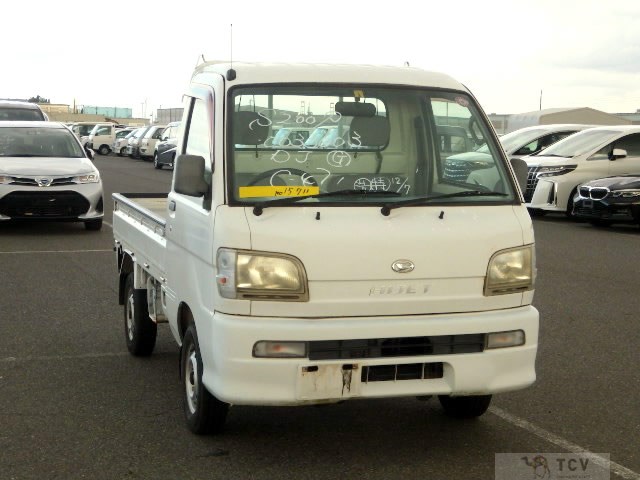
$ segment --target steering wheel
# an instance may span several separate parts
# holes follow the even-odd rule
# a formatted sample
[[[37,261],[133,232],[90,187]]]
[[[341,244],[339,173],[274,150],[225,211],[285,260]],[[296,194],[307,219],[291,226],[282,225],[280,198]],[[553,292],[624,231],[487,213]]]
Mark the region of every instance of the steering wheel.
[[[481,132],[479,128],[478,123],[475,117],[471,116],[469,119],[469,121],[468,125],[470,134],[475,144],[479,146],[485,143],[484,139],[479,137],[475,129],[476,127]]]
[[[283,175],[300,175],[301,179],[303,178],[314,186],[318,186],[318,183],[316,179],[303,170],[295,168],[277,168],[262,172],[258,174],[249,182],[247,186],[252,186],[256,185],[259,181],[270,177],[279,172]]]

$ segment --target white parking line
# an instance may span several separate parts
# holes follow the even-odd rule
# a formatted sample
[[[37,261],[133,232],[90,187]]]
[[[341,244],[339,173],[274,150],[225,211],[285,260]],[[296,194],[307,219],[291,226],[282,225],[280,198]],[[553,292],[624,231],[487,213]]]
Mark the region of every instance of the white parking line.
[[[126,352],[106,352],[104,353],[92,353],[73,355],[60,355],[42,356],[12,357],[8,357],[0,358],[0,364],[15,363],[20,363],[30,361],[46,361],[69,360],[100,358],[119,357],[130,356],[130,353]],[[153,356],[174,354],[177,352],[159,351],[153,354]]]
[[[620,477],[629,480],[640,480],[640,474],[612,461],[610,461],[575,444],[561,437],[531,423],[504,410],[497,407],[491,406],[488,411],[511,424],[529,432],[542,439],[572,453],[585,455],[594,463],[605,468],[609,467],[611,472]]]

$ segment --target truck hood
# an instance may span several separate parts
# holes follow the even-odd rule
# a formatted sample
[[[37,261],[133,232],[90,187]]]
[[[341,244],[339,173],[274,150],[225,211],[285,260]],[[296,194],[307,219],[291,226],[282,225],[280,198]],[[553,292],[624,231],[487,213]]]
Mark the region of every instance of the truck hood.
[[[533,235],[528,216],[523,208],[507,206],[406,207],[394,209],[389,216],[382,216],[379,207],[274,207],[265,209],[262,215],[256,217],[250,208],[244,209],[250,232],[252,250],[286,253],[297,257],[304,265],[309,285],[309,299],[308,303],[254,301],[251,308],[253,315],[342,316],[414,314],[473,311],[522,306],[523,293],[488,297],[483,296],[484,279],[490,259],[497,251],[533,242]],[[416,267],[408,273],[398,273],[391,267],[397,261],[409,261]],[[521,209],[525,215],[517,215]]]
[[[92,162],[85,157],[77,158],[43,157],[0,157],[0,173],[8,175],[38,175],[61,176],[67,176],[94,172],[95,168]]]

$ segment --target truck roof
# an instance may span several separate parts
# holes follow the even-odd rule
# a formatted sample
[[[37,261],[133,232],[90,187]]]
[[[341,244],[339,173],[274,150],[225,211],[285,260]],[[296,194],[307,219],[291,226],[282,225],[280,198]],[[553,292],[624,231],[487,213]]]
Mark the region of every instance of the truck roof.
[[[259,63],[233,62],[232,67],[236,73],[236,79],[229,81],[228,86],[248,84],[279,83],[342,83],[384,84],[442,88],[467,91],[466,87],[451,77],[441,73],[427,71],[412,67],[406,67],[371,65],[333,64],[288,63]],[[192,76],[192,80],[206,84],[206,74],[215,73],[226,77],[227,72],[231,67],[231,63],[224,61],[208,61],[197,66]]]

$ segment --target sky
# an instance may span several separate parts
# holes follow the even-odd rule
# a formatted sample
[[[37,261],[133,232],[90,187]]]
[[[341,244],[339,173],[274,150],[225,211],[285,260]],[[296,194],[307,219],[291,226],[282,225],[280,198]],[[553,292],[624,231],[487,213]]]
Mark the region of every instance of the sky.
[[[22,0],[6,2],[0,7],[0,98],[28,98],[39,94],[55,103],[132,108],[134,116],[149,118],[157,108],[179,107],[193,70],[199,60],[228,60],[232,49],[234,61],[371,64],[409,66],[450,74],[469,88],[487,113],[509,114],[527,112],[547,108],[589,107],[611,113],[630,113],[640,108],[640,0],[459,0],[455,1],[431,0],[350,0],[313,2],[304,0],[252,1],[187,0],[167,2],[136,0],[120,3],[68,0]]]

